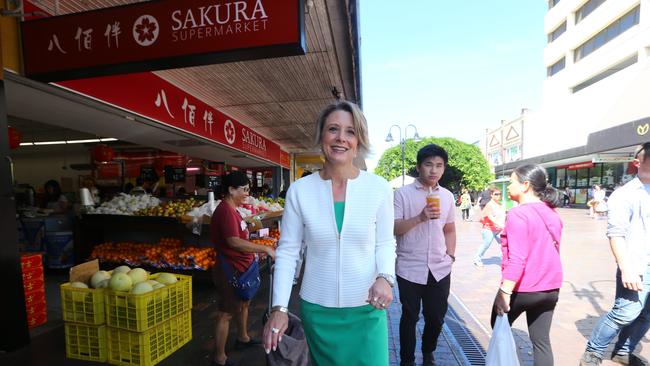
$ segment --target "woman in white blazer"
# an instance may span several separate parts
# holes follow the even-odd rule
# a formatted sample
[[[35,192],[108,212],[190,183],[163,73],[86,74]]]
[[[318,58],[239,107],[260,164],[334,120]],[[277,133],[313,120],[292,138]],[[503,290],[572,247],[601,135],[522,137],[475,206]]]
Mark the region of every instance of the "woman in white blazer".
[[[305,271],[300,292],[301,315],[313,365],[358,365],[379,366],[388,365],[388,342],[386,310],[392,300],[392,288],[394,284],[395,242],[393,234],[393,222],[394,218],[392,190],[384,179],[354,167],[353,161],[356,156],[364,157],[369,148],[367,123],[358,106],[345,100],[328,106],[322,111],[317,124],[317,142],[325,158],[323,170],[294,182],[287,193],[274,273],[272,313],[264,329],[264,345],[267,353],[275,350],[288,326],[287,308],[291,292],[295,269],[302,242],[306,245]]]

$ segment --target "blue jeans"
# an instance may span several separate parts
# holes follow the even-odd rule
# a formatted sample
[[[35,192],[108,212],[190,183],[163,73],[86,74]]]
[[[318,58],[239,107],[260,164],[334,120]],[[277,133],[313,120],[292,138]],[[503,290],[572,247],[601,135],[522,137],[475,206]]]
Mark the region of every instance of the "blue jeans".
[[[614,348],[614,353],[621,355],[632,353],[639,342],[650,327],[650,307],[647,299],[650,288],[650,265],[646,270],[646,274],[642,277],[643,281],[643,291],[638,292],[624,288],[622,283],[620,270],[617,270],[616,279],[616,296],[614,305],[611,311],[601,318],[597,326],[593,331],[587,344],[587,351],[593,352],[602,357],[609,344],[618,334],[619,336]]]
[[[490,246],[494,239],[500,246],[501,242],[500,237],[500,232],[494,232],[488,229],[484,228],[481,230],[481,234],[483,241],[481,247],[479,247],[474,259],[475,262],[480,262],[484,254]],[[501,254],[499,251],[499,257]]]

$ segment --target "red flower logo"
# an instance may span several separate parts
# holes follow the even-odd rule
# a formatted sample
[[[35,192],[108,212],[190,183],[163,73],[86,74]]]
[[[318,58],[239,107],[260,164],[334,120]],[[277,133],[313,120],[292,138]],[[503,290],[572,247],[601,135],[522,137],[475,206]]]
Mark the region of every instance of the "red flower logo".
[[[226,120],[225,124],[224,125],[224,131],[225,137],[227,141],[229,144],[233,144],[235,140],[236,134],[236,132],[233,124],[231,120]]]
[[[157,20],[153,16],[147,15],[141,15],[135,22],[133,26],[133,35],[134,39],[139,45],[144,46],[148,46],[154,43],[157,39],[160,31],[159,26]]]

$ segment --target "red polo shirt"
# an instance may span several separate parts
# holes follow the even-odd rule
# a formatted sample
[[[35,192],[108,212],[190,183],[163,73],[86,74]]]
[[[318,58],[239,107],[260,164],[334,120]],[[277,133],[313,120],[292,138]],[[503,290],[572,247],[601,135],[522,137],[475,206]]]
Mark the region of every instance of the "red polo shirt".
[[[233,266],[238,272],[244,272],[252,263],[254,259],[254,253],[246,252],[241,252],[228,246],[226,242],[226,238],[233,237],[238,237],[242,239],[248,240],[249,234],[246,223],[242,218],[238,211],[234,209],[223,200],[214,211],[211,221],[211,238],[216,250],[224,256]]]

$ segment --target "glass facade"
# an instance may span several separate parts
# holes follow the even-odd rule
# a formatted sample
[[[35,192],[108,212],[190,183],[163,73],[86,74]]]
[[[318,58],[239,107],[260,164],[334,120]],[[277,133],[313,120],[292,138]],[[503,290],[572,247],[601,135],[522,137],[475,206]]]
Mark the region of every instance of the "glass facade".
[[[571,203],[580,204],[586,204],[590,197],[591,187],[596,184],[600,185],[610,194],[618,183],[626,183],[635,177],[636,173],[632,163],[595,163],[592,167],[576,169],[560,168],[548,168],[549,180],[555,183],[554,186],[559,189],[564,189],[564,187],[569,187],[573,197]]]

